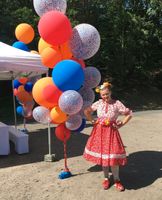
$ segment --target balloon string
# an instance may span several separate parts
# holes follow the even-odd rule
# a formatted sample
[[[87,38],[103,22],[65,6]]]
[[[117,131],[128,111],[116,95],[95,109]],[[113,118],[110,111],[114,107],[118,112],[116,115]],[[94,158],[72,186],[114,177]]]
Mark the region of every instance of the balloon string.
[[[67,155],[66,146],[66,142],[64,140],[64,159],[65,171],[69,171],[68,167],[67,166]]]

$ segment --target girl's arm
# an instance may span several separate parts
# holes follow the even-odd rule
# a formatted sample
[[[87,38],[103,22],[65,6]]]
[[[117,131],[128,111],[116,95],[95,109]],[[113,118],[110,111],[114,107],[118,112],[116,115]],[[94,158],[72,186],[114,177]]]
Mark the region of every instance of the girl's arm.
[[[126,124],[132,117],[132,115],[128,114],[130,115],[125,116],[125,117],[122,122],[122,126]]]
[[[128,121],[133,117],[131,116],[133,115],[129,114],[127,115],[126,115],[122,121],[117,121],[116,128],[119,128],[123,126],[127,123],[128,123]]]
[[[95,121],[92,116],[93,109],[92,111],[91,107],[89,107],[85,109],[84,112],[85,115],[88,121],[90,121],[93,125],[95,122]]]

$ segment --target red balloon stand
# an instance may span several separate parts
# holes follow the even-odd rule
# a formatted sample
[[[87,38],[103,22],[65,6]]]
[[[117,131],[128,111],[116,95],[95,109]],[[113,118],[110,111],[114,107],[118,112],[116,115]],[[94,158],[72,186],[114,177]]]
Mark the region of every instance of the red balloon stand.
[[[63,143],[64,147],[64,170],[60,172],[59,177],[59,179],[63,179],[68,178],[72,176],[71,172],[70,172],[68,167],[67,164],[67,153],[66,146],[66,142]]]
[[[56,127],[55,132],[56,137],[63,142],[64,152],[64,170],[60,172],[60,173],[58,177],[60,178],[58,179],[63,179],[68,178],[72,176],[71,172],[70,172],[68,167],[67,164],[67,148],[66,143],[67,141],[70,137],[70,130],[66,128],[65,124],[63,123],[61,124],[60,124]]]

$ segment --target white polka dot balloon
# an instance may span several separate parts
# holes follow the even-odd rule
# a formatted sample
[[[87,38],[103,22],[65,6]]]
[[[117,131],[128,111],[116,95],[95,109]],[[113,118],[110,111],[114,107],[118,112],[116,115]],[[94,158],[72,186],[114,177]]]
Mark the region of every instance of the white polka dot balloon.
[[[34,8],[36,12],[40,17],[47,12],[50,11],[54,10],[59,11],[63,13],[67,12],[66,11],[67,5],[67,1],[65,0],[33,0],[33,2]]]
[[[95,99],[95,95],[94,91],[90,88],[86,87],[82,87],[78,92],[80,93],[83,99],[83,108],[85,108],[89,106],[93,103]]]
[[[77,114],[78,115],[73,115],[69,116],[68,120],[65,122],[66,129],[67,128],[70,130],[75,130],[79,128],[81,126],[82,122],[82,117],[81,116]]]
[[[73,28],[72,39],[71,37],[70,43],[71,49],[73,54],[76,58],[85,60],[90,58],[96,54],[100,46],[100,37],[99,33],[95,27],[89,24],[87,24],[83,23],[78,25]]]
[[[51,122],[50,111],[46,108],[42,106],[38,106],[34,108],[33,113],[33,118],[38,122],[44,124],[49,124],[47,123]]]
[[[95,67],[86,67],[84,70],[85,81],[84,82],[84,87],[94,88],[98,86],[101,80],[101,74],[99,70]]]
[[[72,90],[68,90],[64,92],[63,92],[59,99],[59,106],[62,111],[70,115],[73,115],[79,112],[81,109],[83,105],[83,100],[81,96],[77,91]]]

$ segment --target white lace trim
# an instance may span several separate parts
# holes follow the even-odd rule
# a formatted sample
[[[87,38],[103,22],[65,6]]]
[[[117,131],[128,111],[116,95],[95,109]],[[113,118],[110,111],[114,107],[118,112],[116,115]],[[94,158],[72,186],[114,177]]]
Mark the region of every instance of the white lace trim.
[[[86,147],[85,149],[85,153],[95,157],[100,158],[102,157],[102,159],[106,159],[121,158],[126,158],[126,154],[102,154],[102,155],[99,153],[95,153],[97,152],[89,151]]]

